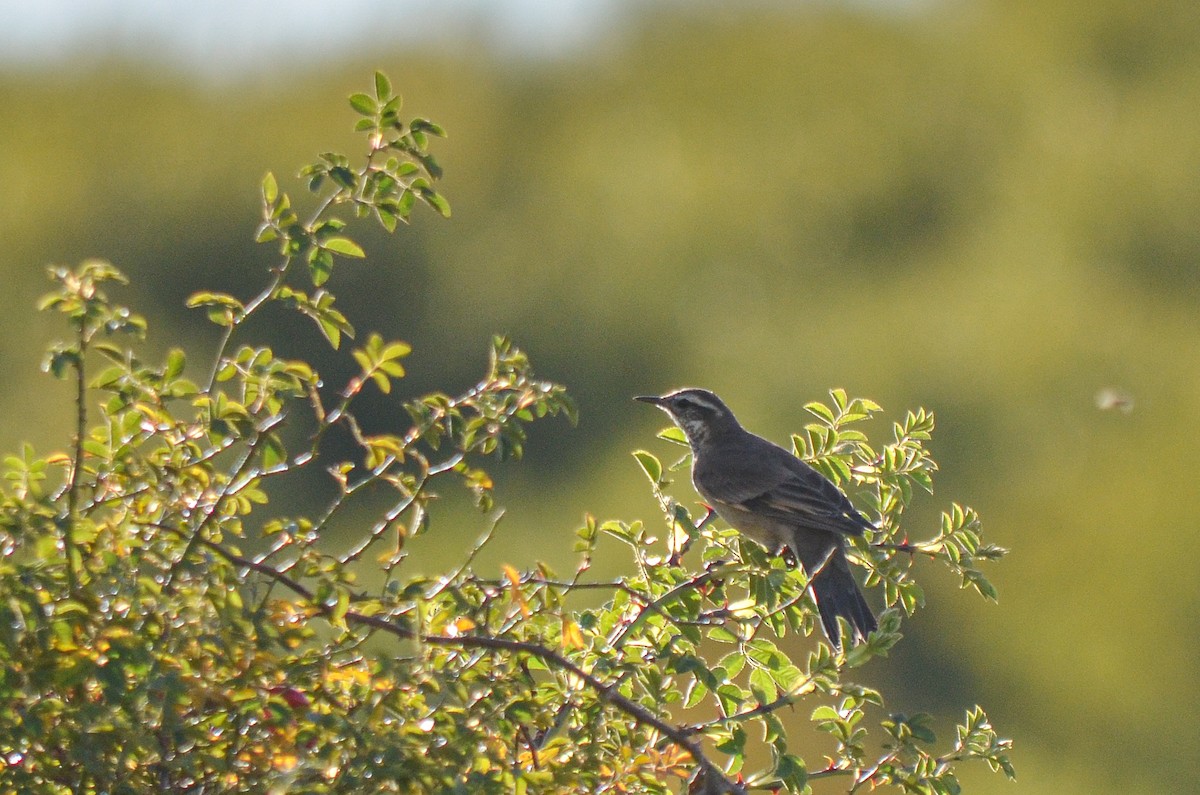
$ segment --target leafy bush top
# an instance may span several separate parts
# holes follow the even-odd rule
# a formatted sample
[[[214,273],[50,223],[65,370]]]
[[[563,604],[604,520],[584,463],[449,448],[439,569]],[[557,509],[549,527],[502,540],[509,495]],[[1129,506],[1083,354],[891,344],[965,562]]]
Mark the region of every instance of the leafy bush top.
[[[146,322],[108,296],[124,276],[99,260],[50,271],[56,287],[41,306],[63,315],[72,335],[49,351],[46,368],[75,387],[76,427],[65,451],[43,455],[29,448],[5,459],[0,528],[0,792],[223,792],[690,792],[807,791],[810,780],[845,776],[851,789],[889,784],[911,792],[958,792],[954,764],[977,758],[1012,777],[1007,748],[980,708],[970,711],[950,747],[935,752],[929,716],[884,714],[882,695],[847,674],[898,643],[903,619],[924,603],[912,570],[915,556],[941,561],[987,598],[996,594],[976,565],[1004,552],[983,542],[976,513],[953,504],[932,539],[909,542],[903,513],[918,492],[931,492],[936,465],[926,449],[935,421],[924,409],[905,414],[886,441],[872,443],[860,427],[881,408],[834,389],[830,403],[809,403],[813,420],[793,440],[797,452],[839,483],[855,486],[881,528],[851,549],[888,605],[870,641],[843,652],[815,637],[806,659],[791,659],[777,642],[788,634],[813,635],[815,611],[805,577],[730,530],[694,520],[687,506],[668,493],[670,470],[649,452],[634,453],[663,508],[663,523],[587,520],[577,533],[575,570],[564,578],[542,564],[480,573],[473,564],[496,527],[487,457],[520,457],[530,422],[576,411],[563,386],[535,378],[526,356],[506,339],[493,339],[483,378],[465,393],[407,396],[408,427],[391,434],[366,435],[355,418],[355,401],[365,388],[390,393],[404,376],[409,345],[370,333],[350,353],[358,372],[341,385],[328,385],[307,361],[285,359],[245,338],[244,324],[272,302],[309,317],[335,351],[358,335],[326,286],[340,259],[365,256],[338,210],[395,230],[421,203],[447,217],[450,204],[432,187],[442,173],[428,146],[443,130],[426,119],[403,121],[388,79],[377,72],[373,92],[349,98],[368,141],[363,162],[329,152],[300,172],[320,201],[305,221],[271,174],[263,180],[260,243],[278,245],[280,257],[261,292],[246,301],[215,291],[190,298],[221,331],[217,352],[198,369],[179,348],[150,363],[136,353]],[[455,569],[433,579],[406,572],[406,542],[426,529],[432,491],[456,483],[470,492],[491,523]],[[313,474],[332,479],[336,495],[315,516],[279,512],[270,500],[272,484]],[[814,726],[832,736],[826,764],[813,767],[792,746],[780,710],[811,703]],[[324,532],[365,499],[383,493],[390,503],[347,549],[335,549]],[[627,545],[631,573],[608,581],[588,576],[599,543]],[[359,451],[355,460],[331,460],[322,442],[334,427],[350,435]],[[879,739],[870,739],[863,720],[871,708],[881,713]]]

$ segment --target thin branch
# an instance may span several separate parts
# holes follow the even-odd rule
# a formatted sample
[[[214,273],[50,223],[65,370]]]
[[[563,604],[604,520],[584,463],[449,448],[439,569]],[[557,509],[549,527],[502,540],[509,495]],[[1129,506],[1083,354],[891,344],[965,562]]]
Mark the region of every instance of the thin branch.
[[[663,613],[663,605],[673,600],[687,590],[698,587],[711,580],[728,575],[732,570],[729,564],[714,567],[692,577],[676,586],[651,602],[647,603],[643,607],[630,623],[626,625],[616,636],[609,640],[609,647],[620,648],[629,636],[633,632],[645,622],[651,612]]]
[[[386,512],[383,517],[373,525],[365,538],[337,560],[344,565],[356,560],[381,537],[397,518],[416,504],[429,480],[433,477],[451,469],[463,459],[464,454],[460,451],[439,464],[428,465],[412,491],[407,493]],[[380,479],[382,473],[378,467],[373,472],[378,474],[368,475],[365,479],[346,491],[345,497],[363,487]],[[396,459],[391,456],[380,467],[390,466]],[[344,497],[334,506],[334,510],[345,501]],[[322,521],[322,525],[329,520],[327,515]]]
[[[866,783],[871,782],[882,766],[896,760],[898,756],[899,751],[892,751],[880,758],[869,768],[856,773],[852,785],[849,790],[849,795],[852,795],[860,789]]]
[[[905,553],[912,555],[917,554],[928,555],[931,559],[935,559],[940,551],[927,548],[924,544],[914,544],[909,542],[895,543],[880,542],[871,544],[873,548],[881,549]]]
[[[788,692],[781,695],[773,701],[766,704],[760,704],[754,708],[699,724],[694,724],[685,728],[691,733],[703,733],[707,728],[745,721],[764,716],[787,706],[791,706],[814,690],[811,686],[812,680],[810,676],[801,684],[794,687]]]
[[[577,580],[567,581],[548,579],[531,572],[526,572],[519,580],[519,584],[561,589],[564,596],[573,590],[621,590],[642,603],[643,607],[658,613],[675,624],[708,626],[712,621],[700,621],[696,622],[682,621],[672,616],[663,609],[652,596],[630,585],[622,579],[607,581],[578,582]],[[464,580],[480,587],[504,588],[509,586],[508,580],[471,577]]]
[[[558,653],[538,644],[489,636],[469,635],[454,637],[423,635],[418,640],[429,645],[469,648],[481,648],[534,657],[555,668],[569,672],[593,690],[599,698],[643,725],[653,729],[687,752],[708,776],[713,776],[726,793],[745,793],[744,788],[728,779],[724,774],[704,753],[700,745],[684,730],[668,723],[645,707],[619,693],[614,685],[606,683]],[[398,636],[411,639],[415,634],[380,617],[347,612],[345,620],[368,625]]]
[[[292,255],[285,255],[279,264],[270,269],[273,277],[268,285],[243,306],[243,313],[240,318],[233,319],[223,332],[213,359],[213,365],[208,382],[203,392],[211,395],[224,356],[236,328],[240,326],[264,303],[272,297],[277,289],[281,286],[294,259]],[[318,206],[309,220],[304,226],[305,232],[310,231],[327,209],[335,203],[346,191],[342,187],[324,199]],[[372,151],[360,176],[364,175],[370,167],[374,152]]]
[[[273,278],[264,289],[243,306],[243,312],[240,318],[230,318],[229,324],[225,326],[214,357],[212,369],[207,384],[203,390],[205,394],[211,395],[227,349],[236,328],[242,325],[263,303],[269,299],[282,284],[293,259],[291,256],[286,256],[279,265],[272,268]]]
[[[219,495],[208,505],[202,518],[193,531],[182,553],[171,567],[163,587],[164,592],[170,593],[178,573],[186,561],[192,554],[208,526],[212,522],[224,500],[229,496],[244,487],[245,483],[239,483],[252,461],[259,445],[266,437],[269,430],[282,421],[283,415],[275,415],[267,420],[258,427],[243,456]]]
[[[504,515],[504,511],[500,510],[495,515],[486,530],[473,546],[462,564],[454,573],[443,578],[439,584],[427,595],[426,599],[433,599],[442,593],[452,584],[464,575],[479,553],[492,539],[499,524]]]
[[[850,775],[854,775],[856,768],[840,767],[831,763],[829,766],[821,770],[808,773],[807,780],[813,780]]]
[[[78,585],[74,562],[76,551],[75,538],[80,480],[83,462],[83,443],[87,425],[85,358],[88,340],[84,318],[78,318],[77,325],[78,361],[76,363],[76,424],[70,477],[67,492],[67,516],[63,531],[63,540],[68,588],[70,593],[75,593]]]
[[[571,674],[584,683],[603,702],[622,712],[639,724],[653,729],[690,755],[699,767],[721,787],[721,792],[731,795],[746,795],[746,789],[728,778],[714,762],[707,757],[699,743],[687,729],[670,724],[641,704],[621,694],[615,684],[607,683],[557,652],[536,643],[491,636],[467,634],[452,637],[416,632],[377,615],[368,615],[350,609],[343,616],[347,623],[374,628],[404,640],[412,640],[432,646],[468,649],[482,649],[537,658],[549,666]],[[332,614],[334,607],[316,602],[314,592],[296,580],[266,565],[241,556],[206,538],[198,538],[197,542],[217,553],[235,566],[251,569],[283,585],[306,600],[311,606],[323,615]]]

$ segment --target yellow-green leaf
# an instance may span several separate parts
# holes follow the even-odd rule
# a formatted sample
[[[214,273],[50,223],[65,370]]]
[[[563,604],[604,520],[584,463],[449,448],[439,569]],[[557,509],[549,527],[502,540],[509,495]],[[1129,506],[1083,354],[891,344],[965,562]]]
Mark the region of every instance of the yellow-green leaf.
[[[360,258],[365,256],[363,249],[356,243],[348,238],[342,237],[335,237],[327,240],[323,243],[323,247],[328,250],[346,256]]]
[[[661,483],[662,471],[662,466],[660,461],[652,454],[643,450],[638,450],[633,453],[633,455],[643,470],[647,475],[653,484],[657,486]]]

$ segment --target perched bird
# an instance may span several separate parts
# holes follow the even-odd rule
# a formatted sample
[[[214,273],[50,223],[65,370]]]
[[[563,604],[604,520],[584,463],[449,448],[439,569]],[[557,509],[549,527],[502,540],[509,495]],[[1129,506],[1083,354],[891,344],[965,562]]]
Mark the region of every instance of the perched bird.
[[[877,629],[877,622],[856,583],[845,554],[846,536],[859,536],[874,526],[859,512],[835,484],[787,450],[744,429],[729,408],[713,392],[688,387],[662,396],[640,396],[634,399],[649,403],[665,411],[684,433],[692,451],[692,482],[697,492],[723,520],[773,552],[790,551],[809,576],[825,633],[835,646],[841,646],[838,616],[845,618],[853,629],[853,641]]]

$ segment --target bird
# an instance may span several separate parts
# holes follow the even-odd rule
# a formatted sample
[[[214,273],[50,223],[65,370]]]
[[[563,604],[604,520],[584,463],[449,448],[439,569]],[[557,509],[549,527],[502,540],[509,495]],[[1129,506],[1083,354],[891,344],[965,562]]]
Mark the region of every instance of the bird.
[[[683,432],[692,452],[692,484],[700,496],[726,523],[774,553],[789,553],[804,569],[810,581],[825,634],[836,648],[841,648],[839,617],[846,619],[852,631],[851,645],[878,629],[877,621],[855,580],[845,552],[847,539],[876,528],[833,482],[786,449],[745,429],[724,402],[709,390],[686,387],[660,396],[639,396],[634,399],[663,409]]]

